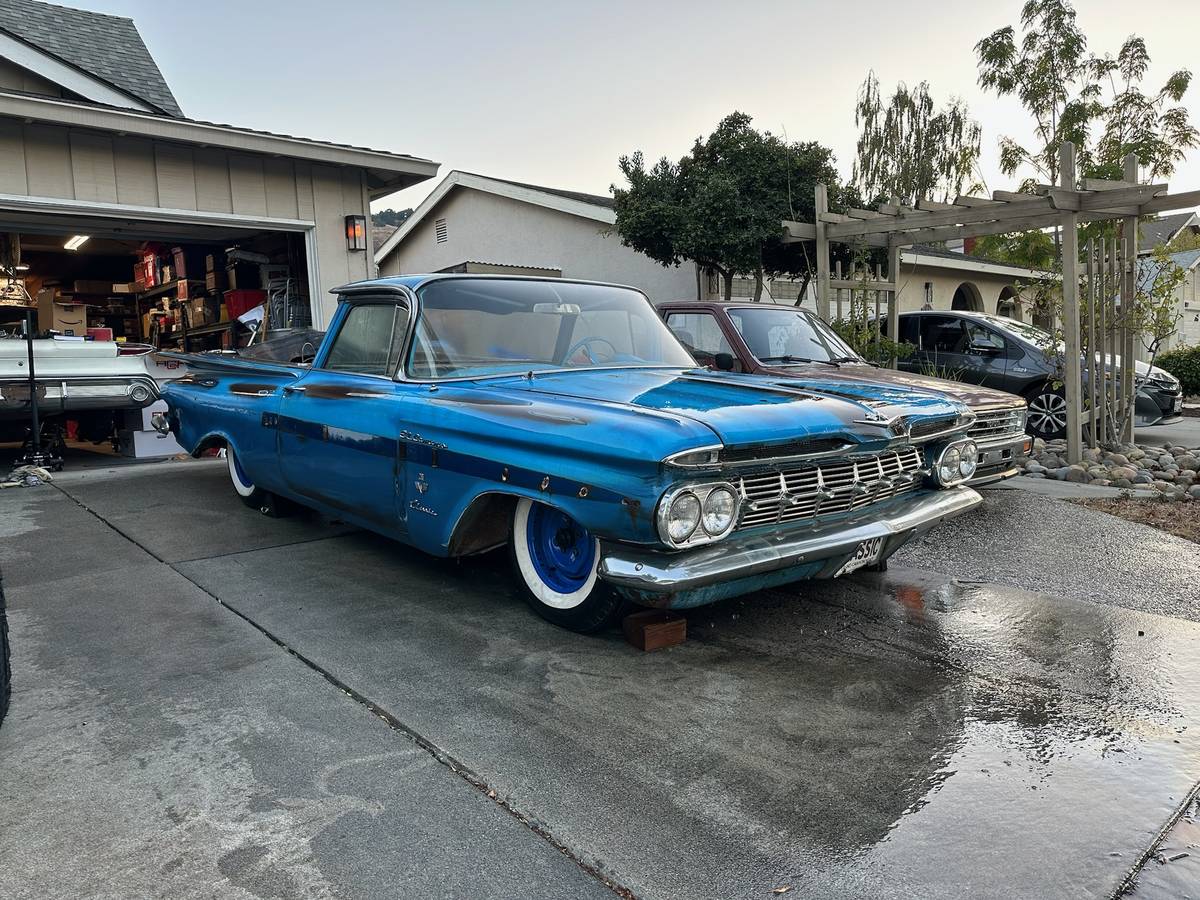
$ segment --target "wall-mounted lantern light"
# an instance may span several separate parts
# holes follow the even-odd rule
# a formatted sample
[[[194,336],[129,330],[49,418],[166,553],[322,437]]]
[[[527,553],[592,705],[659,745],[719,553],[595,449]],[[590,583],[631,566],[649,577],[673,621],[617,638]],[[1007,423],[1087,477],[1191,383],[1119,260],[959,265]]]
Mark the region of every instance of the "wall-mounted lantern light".
[[[346,215],[345,224],[347,247],[349,251],[363,251],[367,250],[366,239],[366,217],[362,215]]]

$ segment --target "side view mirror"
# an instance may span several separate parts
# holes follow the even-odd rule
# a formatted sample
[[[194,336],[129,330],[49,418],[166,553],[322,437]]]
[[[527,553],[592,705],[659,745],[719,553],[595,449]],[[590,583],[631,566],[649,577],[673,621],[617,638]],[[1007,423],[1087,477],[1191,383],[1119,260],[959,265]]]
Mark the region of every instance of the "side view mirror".
[[[723,371],[734,371],[735,363],[733,355],[726,352],[719,352],[714,355],[714,365],[716,369]]]

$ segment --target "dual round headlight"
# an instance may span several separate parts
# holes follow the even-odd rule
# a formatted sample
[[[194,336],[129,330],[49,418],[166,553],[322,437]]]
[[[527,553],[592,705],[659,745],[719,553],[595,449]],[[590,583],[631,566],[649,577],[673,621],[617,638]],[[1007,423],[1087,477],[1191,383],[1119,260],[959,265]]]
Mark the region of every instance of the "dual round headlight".
[[[967,480],[973,476],[978,466],[978,448],[973,441],[965,440],[949,444],[942,452],[938,459],[935,469],[936,478],[939,483],[947,486],[957,484]]]
[[[666,500],[660,514],[660,529],[671,544],[694,543],[723,536],[731,529],[737,516],[738,504],[737,496],[731,486],[719,484],[708,486],[699,486],[682,490]]]

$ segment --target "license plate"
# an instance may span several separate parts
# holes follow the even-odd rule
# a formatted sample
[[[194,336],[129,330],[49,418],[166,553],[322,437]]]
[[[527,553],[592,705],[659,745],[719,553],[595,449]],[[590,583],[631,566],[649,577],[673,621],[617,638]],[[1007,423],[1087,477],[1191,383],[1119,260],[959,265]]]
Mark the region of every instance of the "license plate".
[[[873,538],[860,542],[851,558],[836,572],[836,578],[877,562],[881,554],[882,546],[882,538]]]

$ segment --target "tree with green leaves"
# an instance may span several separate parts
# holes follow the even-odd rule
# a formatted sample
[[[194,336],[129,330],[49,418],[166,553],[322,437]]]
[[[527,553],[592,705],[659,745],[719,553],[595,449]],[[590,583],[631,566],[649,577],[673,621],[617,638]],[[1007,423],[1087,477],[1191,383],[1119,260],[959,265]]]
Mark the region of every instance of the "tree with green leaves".
[[[393,226],[397,227],[402,224],[414,213],[412,208],[397,211],[397,210],[390,208],[372,213],[372,224],[376,226]]]
[[[1200,133],[1192,126],[1186,108],[1178,105],[1191,82],[1191,73],[1184,69],[1171,74],[1160,89],[1147,94],[1142,86],[1151,61],[1144,40],[1135,35],[1127,39],[1116,56],[1089,54],[1087,38],[1077,24],[1075,10],[1069,0],[1027,0],[1021,14],[1022,37],[1018,40],[1013,26],[1003,27],[978,42],[979,85],[1002,96],[1015,96],[1033,119],[1036,144],[1027,148],[1008,135],[1000,139],[1000,168],[1006,175],[1014,176],[1023,170],[1030,172],[1020,190],[1032,193],[1037,183],[1057,183],[1059,146],[1069,140],[1078,148],[1078,172],[1082,177],[1121,178],[1123,157],[1134,152],[1151,178],[1168,177],[1187,150],[1200,145]]]
[[[749,116],[738,111],[723,119],[707,139],[697,138],[690,152],[677,162],[663,158],[648,169],[641,151],[620,158],[619,166],[627,185],[612,187],[616,215],[615,230],[624,244],[669,267],[688,259],[721,275],[726,299],[731,297],[734,276],[751,274],[755,279],[755,301],[761,298],[765,278],[784,276],[804,278],[811,275],[812,251],[801,244],[783,244],[781,220],[813,221],[815,185],[820,182],[830,187],[831,203],[844,209],[846,190],[840,185],[831,150],[815,142],[789,142],[769,132],[756,131]]]
[[[901,81],[885,103],[875,72],[870,72],[860,88],[855,110],[855,123],[859,130],[852,181],[866,197],[884,200],[895,196],[904,205],[914,207],[922,200],[949,201],[961,193],[982,189],[976,178],[981,145],[981,127],[970,117],[966,104],[956,98],[937,109],[924,80],[911,90]]]

